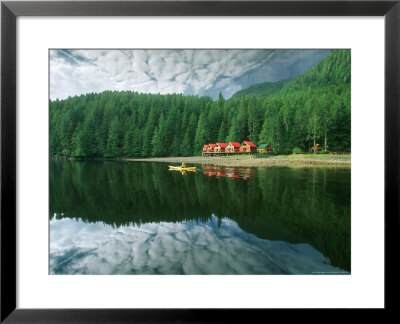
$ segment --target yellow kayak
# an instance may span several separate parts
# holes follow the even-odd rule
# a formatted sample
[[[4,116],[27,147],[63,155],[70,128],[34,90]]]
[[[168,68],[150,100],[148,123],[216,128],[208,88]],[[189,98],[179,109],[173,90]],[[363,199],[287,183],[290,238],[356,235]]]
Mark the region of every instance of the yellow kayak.
[[[196,167],[185,167],[173,166],[169,166],[170,171],[171,170],[186,171],[196,171]]]

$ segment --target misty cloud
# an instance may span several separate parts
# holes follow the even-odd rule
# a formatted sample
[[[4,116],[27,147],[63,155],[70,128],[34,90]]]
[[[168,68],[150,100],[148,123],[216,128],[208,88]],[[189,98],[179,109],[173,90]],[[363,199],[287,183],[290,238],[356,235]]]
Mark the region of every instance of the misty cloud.
[[[101,92],[107,90],[123,90],[150,93],[179,93],[197,95],[206,95],[216,98],[221,90],[224,97],[229,98],[237,91],[248,87],[256,83],[277,81],[294,77],[300,74],[321,60],[328,54],[330,50],[50,50],[50,99],[64,99],[71,96],[94,92]]]

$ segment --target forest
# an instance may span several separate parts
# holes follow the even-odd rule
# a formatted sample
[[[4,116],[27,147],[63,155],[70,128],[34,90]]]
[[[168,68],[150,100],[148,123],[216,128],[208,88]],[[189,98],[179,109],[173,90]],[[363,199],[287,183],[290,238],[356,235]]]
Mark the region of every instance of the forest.
[[[321,144],[326,151],[351,151],[351,55],[350,50],[332,50],[323,60],[304,73],[289,81],[279,82],[275,85],[255,86],[236,94],[227,100],[220,94],[218,99],[178,94],[149,94],[126,91],[107,91],[100,93],[91,93],[60,100],[49,100],[49,122],[50,131],[49,148],[50,156],[81,157],[139,157],[184,156],[201,155],[202,146],[208,143],[250,140],[256,144],[267,143],[273,146],[275,154],[290,154],[296,147],[306,153],[315,142]]]

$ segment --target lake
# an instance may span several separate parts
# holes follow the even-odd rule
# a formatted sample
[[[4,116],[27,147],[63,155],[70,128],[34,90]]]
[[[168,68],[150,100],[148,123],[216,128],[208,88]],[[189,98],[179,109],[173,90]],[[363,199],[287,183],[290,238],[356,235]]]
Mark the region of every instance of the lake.
[[[197,172],[169,171],[167,163],[142,162],[80,161],[50,160],[49,246],[49,274],[339,274],[350,274],[350,246],[351,168],[302,168],[272,167],[266,168],[220,167],[208,165],[197,165]]]

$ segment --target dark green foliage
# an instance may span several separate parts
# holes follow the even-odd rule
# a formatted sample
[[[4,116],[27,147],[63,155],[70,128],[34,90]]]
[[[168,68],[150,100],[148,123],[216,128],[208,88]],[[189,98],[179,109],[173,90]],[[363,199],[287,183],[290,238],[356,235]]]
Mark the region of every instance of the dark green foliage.
[[[228,133],[227,141],[236,141],[240,142],[244,140],[248,140],[248,133],[247,122],[248,114],[246,109],[239,109],[235,115],[233,117],[231,124],[231,126]]]
[[[199,119],[195,135],[194,144],[195,153],[196,152],[200,152],[204,144],[210,142],[209,139],[208,131],[207,118],[205,117],[205,113],[201,113]]]
[[[351,57],[350,50],[333,50],[326,58],[303,74],[290,81],[283,81],[273,85],[262,84],[249,88],[245,95],[236,95],[227,101],[221,95],[214,101],[208,97],[187,96],[176,94],[167,95],[151,94],[141,94],[134,92],[114,92],[108,91],[98,94],[88,94],[62,100],[50,101],[50,138],[49,143],[50,155],[91,157],[144,156],[181,156],[200,155],[203,145],[208,143],[250,140],[256,144],[265,143],[271,144],[276,154],[292,153],[294,146],[307,153],[315,141],[328,151],[351,151],[350,66]],[[253,91],[252,89],[271,89],[266,92]]]
[[[295,147],[293,150],[293,153],[302,153],[302,151],[299,147]]]
[[[188,127],[184,126],[183,129],[186,127],[186,130],[182,141],[180,145],[180,155],[185,156],[190,156],[196,153],[194,147],[194,142],[197,124],[197,117],[193,112],[189,118]]]
[[[123,129],[121,123],[119,120],[118,116],[116,116],[111,123],[108,140],[107,143],[107,148],[105,154],[105,156],[109,157],[118,156],[122,155],[122,149]]]
[[[166,137],[167,133],[167,127],[165,119],[163,114],[161,114],[158,125],[156,127],[152,141],[151,140],[152,154],[154,156],[163,156],[167,155],[167,148],[165,143],[164,142],[164,138]]]

